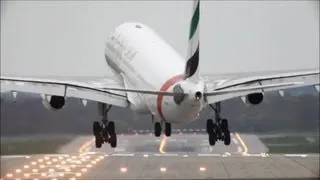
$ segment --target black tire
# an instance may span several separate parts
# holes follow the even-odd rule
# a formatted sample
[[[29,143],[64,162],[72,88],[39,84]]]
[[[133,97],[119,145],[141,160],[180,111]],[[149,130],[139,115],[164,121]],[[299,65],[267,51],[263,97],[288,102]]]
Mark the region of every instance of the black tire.
[[[159,137],[161,134],[161,126],[160,122],[156,122],[154,125],[154,133],[156,137]]]
[[[114,135],[115,133],[115,123],[112,121],[111,120],[108,124],[107,129],[108,127],[108,131],[110,135]]]
[[[231,132],[228,131],[224,132],[224,144],[226,145],[230,145],[231,141],[230,133]]]
[[[165,123],[165,134],[167,137],[171,136],[171,123]]]
[[[222,119],[221,124],[221,128],[222,132],[227,132],[229,128],[228,127],[228,123],[227,119]]]
[[[103,141],[101,136],[95,136],[95,144],[96,148],[101,148],[102,144]]]
[[[117,138],[116,134],[112,134],[111,136],[110,134],[110,145],[113,149],[114,148],[117,146]]]
[[[213,134],[213,126],[214,124],[212,119],[207,119],[206,127],[207,133],[210,134],[208,135]]]
[[[102,129],[100,123],[98,121],[94,121],[93,126],[93,132],[94,136],[96,136],[100,135],[101,129]]]
[[[214,146],[216,141],[216,138],[214,134],[210,134],[209,137],[209,142],[210,146]]]

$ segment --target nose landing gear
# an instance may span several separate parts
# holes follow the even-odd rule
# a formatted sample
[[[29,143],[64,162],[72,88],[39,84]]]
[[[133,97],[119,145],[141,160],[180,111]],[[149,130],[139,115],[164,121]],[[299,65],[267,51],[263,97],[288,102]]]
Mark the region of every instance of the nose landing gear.
[[[214,146],[217,140],[224,141],[225,146],[226,145],[230,145],[231,141],[230,133],[228,125],[228,120],[226,119],[222,119],[220,116],[221,109],[221,105],[220,102],[213,104],[212,106],[210,103],[210,107],[215,111],[215,121],[214,123],[212,119],[208,119],[206,125],[207,132],[209,136],[209,144],[212,146]]]

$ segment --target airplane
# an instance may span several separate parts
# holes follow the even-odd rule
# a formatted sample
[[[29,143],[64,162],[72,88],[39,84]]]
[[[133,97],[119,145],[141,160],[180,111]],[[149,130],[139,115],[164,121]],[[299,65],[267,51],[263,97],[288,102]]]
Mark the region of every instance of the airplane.
[[[171,123],[177,124],[188,123],[196,120],[203,109],[210,106],[215,113],[214,119],[206,119],[206,129],[210,145],[214,146],[218,140],[223,141],[225,145],[230,145],[230,133],[227,119],[220,116],[222,102],[228,99],[239,97],[249,105],[259,105],[263,100],[266,92],[277,91],[282,95],[284,89],[295,88],[305,86],[314,86],[319,92],[319,68],[306,70],[285,71],[263,75],[257,73],[249,76],[239,76],[216,78],[214,76],[204,77],[200,75],[199,65],[200,39],[199,33],[200,1],[194,0],[189,35],[188,53],[186,59],[180,55],[153,30],[146,25],[138,22],[126,22],[116,27],[110,34],[106,42],[105,53],[106,66],[109,66],[114,76],[110,78],[100,78],[83,81],[71,78],[65,79],[38,77],[25,77],[1,76],[1,91],[10,91],[14,97],[20,92],[26,92],[40,94],[45,107],[51,110],[58,110],[64,107],[67,98],[79,98],[85,105],[88,100],[98,102],[98,111],[101,117],[100,121],[93,121],[93,132],[96,148],[101,148],[103,143],[108,144],[114,149],[117,145],[117,137],[114,121],[108,120],[108,113],[113,106],[127,108],[140,114],[149,114],[154,125],[154,134],[157,138],[163,133],[167,136],[171,136]]]

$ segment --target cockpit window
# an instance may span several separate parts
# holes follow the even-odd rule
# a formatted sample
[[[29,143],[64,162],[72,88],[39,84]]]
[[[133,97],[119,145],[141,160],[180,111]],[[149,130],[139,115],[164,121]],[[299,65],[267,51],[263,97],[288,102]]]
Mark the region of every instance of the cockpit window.
[[[134,27],[139,28],[140,28],[142,27],[138,24]]]

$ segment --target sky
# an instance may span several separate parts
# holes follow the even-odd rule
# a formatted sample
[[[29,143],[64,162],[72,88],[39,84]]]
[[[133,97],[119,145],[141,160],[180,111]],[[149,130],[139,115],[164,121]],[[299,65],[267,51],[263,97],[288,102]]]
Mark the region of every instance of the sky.
[[[189,27],[192,10],[192,1],[8,1],[1,1],[1,75],[42,76],[109,76],[111,73],[104,59],[105,42],[109,34],[116,26],[129,21],[141,22],[149,26],[174,48],[181,56],[185,57],[187,52]],[[312,68],[319,68],[319,3],[315,1],[202,1],[200,8],[200,72],[206,74],[254,71],[285,70]]]

